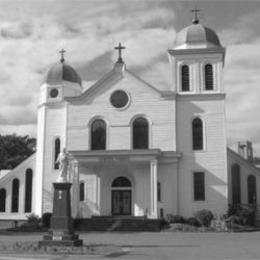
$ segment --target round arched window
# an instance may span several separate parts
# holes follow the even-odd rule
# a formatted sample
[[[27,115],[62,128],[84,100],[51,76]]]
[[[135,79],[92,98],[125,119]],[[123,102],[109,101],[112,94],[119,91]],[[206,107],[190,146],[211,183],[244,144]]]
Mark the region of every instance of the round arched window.
[[[124,177],[117,177],[112,183],[112,187],[130,187],[132,186],[130,180],[128,178]]]
[[[117,91],[113,92],[110,98],[110,101],[112,105],[116,108],[122,108],[126,107],[129,103],[130,99],[128,94],[125,91],[121,90],[115,90]]]
[[[56,98],[58,95],[58,90],[56,88],[52,88],[54,89],[51,89],[50,94],[51,99],[52,98]]]

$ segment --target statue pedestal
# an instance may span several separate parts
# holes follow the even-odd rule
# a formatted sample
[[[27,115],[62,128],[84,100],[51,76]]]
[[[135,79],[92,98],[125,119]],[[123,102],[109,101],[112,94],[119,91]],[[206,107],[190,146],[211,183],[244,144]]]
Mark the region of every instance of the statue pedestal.
[[[38,242],[40,246],[82,246],[83,241],[79,239],[77,234],[74,233],[73,226],[73,221],[71,217],[71,202],[70,193],[71,183],[60,183],[56,182],[58,183],[53,183],[54,189],[53,210],[53,214],[51,218],[51,224],[49,233],[43,236],[43,240]]]

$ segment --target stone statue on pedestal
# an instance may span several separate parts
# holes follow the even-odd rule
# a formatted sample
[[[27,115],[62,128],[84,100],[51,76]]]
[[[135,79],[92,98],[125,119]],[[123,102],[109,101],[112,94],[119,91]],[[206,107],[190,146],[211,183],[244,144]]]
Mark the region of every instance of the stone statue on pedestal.
[[[53,205],[53,213],[51,219],[51,223],[49,232],[43,236],[43,240],[39,241],[39,246],[82,246],[83,242],[78,235],[74,233],[73,220],[71,214],[71,194],[70,190],[72,185],[73,184],[68,181],[68,177],[71,173],[71,163],[73,158],[64,148],[58,156],[57,161],[59,164],[59,168],[60,172],[57,181],[53,184],[54,188]]]
[[[70,157],[69,152],[68,154],[65,148],[64,148],[60,154],[58,156],[56,162],[59,163],[59,169],[60,173],[58,178],[57,181],[57,182],[62,183],[68,182],[67,178],[68,176],[69,165],[70,161]]]

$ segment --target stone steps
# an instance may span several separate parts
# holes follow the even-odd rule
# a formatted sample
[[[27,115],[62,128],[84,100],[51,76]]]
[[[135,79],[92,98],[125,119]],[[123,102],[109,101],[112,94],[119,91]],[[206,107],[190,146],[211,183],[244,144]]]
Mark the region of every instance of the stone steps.
[[[115,231],[121,231],[144,232],[156,232],[160,231],[161,227],[161,221],[156,219],[152,219],[129,217],[113,217],[110,216],[106,217],[94,217],[86,219],[76,219],[75,222],[75,226],[74,224],[76,230],[89,231],[106,231],[110,232]]]

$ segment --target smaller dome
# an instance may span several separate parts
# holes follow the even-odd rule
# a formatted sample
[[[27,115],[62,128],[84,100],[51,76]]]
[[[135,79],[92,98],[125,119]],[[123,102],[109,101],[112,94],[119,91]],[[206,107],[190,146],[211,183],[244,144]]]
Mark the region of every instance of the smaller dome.
[[[51,85],[54,84],[59,84],[63,82],[63,81],[67,81],[75,83],[78,83],[81,87],[82,83],[81,79],[80,77],[74,68],[67,64],[62,60],[61,62],[55,64],[51,67],[47,73],[46,79],[45,82]]]
[[[198,23],[198,19],[197,21],[196,19],[194,23],[180,31],[176,36],[175,45],[174,49],[194,49],[201,48],[199,49],[210,48],[222,48],[221,44],[217,35],[216,32],[209,28],[204,26],[204,25]]]

